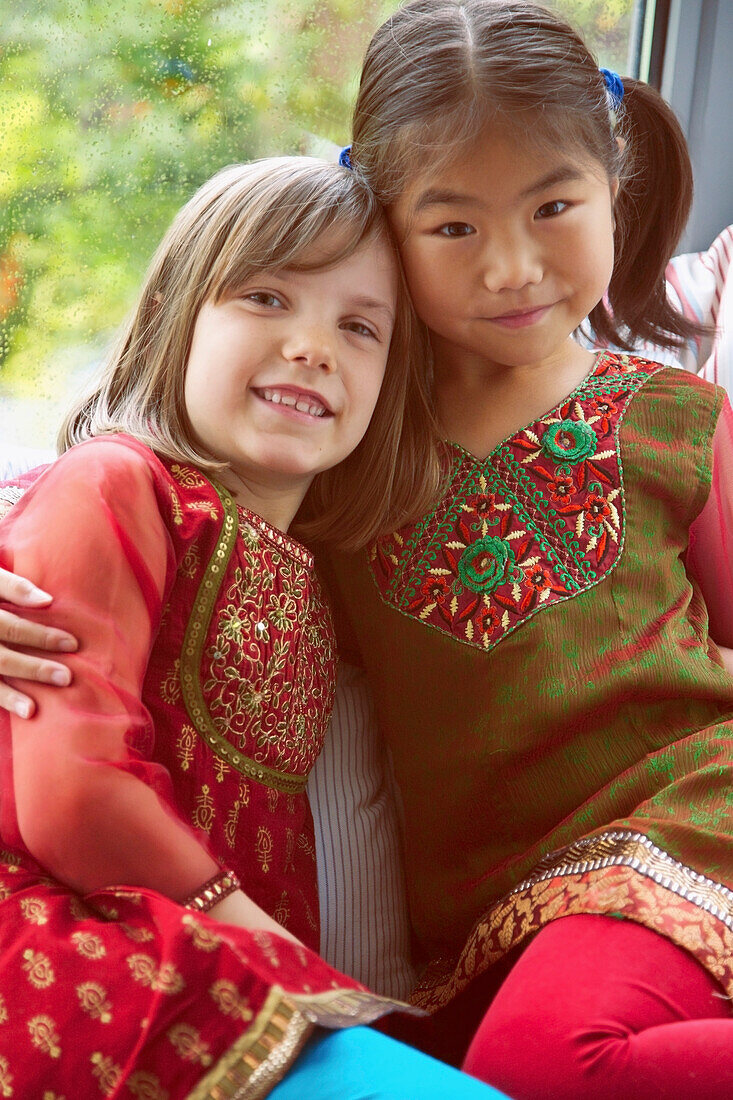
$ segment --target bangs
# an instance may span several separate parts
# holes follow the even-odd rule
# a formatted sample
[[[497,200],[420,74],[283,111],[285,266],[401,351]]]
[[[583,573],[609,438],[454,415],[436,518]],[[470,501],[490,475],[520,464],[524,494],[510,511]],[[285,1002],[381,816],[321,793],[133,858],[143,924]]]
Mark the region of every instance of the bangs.
[[[426,175],[440,172],[467,154],[487,131],[496,130],[535,153],[554,154],[561,148],[583,161],[598,160],[611,175],[617,167],[611,119],[609,115],[607,142],[599,144],[597,126],[580,112],[535,105],[511,108],[483,102],[476,96],[395,130],[379,152],[379,198],[387,206],[395,202],[414,180]],[[354,160],[359,164],[359,150],[355,150]]]
[[[249,193],[244,208],[230,219],[211,271],[206,296],[216,301],[236,293],[244,281],[257,273],[279,269],[306,271],[335,265],[353,254],[365,239],[379,235],[390,239],[383,213],[370,188],[346,169],[337,172],[329,165],[326,172],[310,171],[295,179],[263,181],[261,201]]]

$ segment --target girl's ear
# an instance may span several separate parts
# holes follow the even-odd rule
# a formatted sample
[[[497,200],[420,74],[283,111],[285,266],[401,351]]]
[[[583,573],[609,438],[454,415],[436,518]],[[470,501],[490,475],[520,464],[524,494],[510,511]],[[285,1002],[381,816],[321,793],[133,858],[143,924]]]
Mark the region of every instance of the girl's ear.
[[[613,176],[610,180],[610,190],[612,205],[615,204],[616,198],[617,198],[620,186],[620,180],[618,176]]]

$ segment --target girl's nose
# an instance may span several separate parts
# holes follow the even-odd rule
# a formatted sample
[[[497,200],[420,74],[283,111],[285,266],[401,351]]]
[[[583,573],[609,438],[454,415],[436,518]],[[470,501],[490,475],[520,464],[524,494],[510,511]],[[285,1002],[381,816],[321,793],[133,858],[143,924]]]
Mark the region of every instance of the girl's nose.
[[[333,340],[330,333],[325,326],[315,325],[301,325],[287,338],[283,347],[283,356],[289,362],[298,363],[306,367],[326,373],[332,373],[336,368],[336,354]]]
[[[482,281],[487,289],[493,293],[510,290],[518,291],[529,285],[536,285],[543,279],[544,267],[540,254],[531,242],[522,242],[514,240],[488,246],[483,257]]]

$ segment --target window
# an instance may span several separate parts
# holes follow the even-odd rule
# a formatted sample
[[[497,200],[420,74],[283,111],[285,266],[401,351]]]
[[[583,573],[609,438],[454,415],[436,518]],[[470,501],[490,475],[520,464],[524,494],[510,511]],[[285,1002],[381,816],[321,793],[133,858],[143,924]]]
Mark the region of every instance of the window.
[[[361,58],[370,34],[395,5],[376,0],[125,0],[109,7],[107,0],[17,0],[7,5],[0,27],[0,379],[0,441],[49,447],[69,396],[97,363],[133,298],[148,259],[175,211],[204,179],[225,163],[285,151],[323,152],[348,140],[350,110]],[[642,61],[651,5],[635,0],[556,0],[554,6],[584,30],[603,64],[623,72]]]

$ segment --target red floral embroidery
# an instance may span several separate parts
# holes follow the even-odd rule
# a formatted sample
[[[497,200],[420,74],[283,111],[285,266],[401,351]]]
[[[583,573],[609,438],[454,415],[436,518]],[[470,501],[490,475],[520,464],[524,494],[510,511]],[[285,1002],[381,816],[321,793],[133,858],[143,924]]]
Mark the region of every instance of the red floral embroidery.
[[[496,448],[486,461],[479,461],[456,447],[448,447],[453,466],[446,495],[435,513],[378,541],[371,550],[372,573],[383,599],[403,612],[480,649],[489,649],[531,615],[559,600],[570,598],[595,584],[614,567],[623,546],[623,485],[618,440],[619,426],[631,398],[661,366],[633,356],[601,352],[594,372],[558,407]]]

